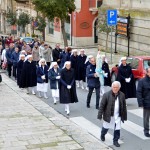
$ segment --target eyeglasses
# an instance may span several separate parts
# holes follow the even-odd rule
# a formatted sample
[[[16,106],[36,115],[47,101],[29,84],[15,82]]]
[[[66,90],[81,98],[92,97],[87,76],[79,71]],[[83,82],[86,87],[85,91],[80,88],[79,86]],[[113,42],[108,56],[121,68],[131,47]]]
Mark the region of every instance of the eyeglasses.
[[[42,62],[40,63],[44,63],[46,62]]]

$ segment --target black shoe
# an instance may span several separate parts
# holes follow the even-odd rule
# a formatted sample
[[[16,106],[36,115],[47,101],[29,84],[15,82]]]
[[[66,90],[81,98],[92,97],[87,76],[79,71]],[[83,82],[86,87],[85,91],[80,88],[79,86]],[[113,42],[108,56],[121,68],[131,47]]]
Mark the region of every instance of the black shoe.
[[[101,141],[105,141],[105,135],[101,135]]]
[[[120,147],[120,143],[119,145],[118,141],[116,141],[112,143],[117,147]]]
[[[145,133],[143,134],[147,137],[150,137],[150,134],[149,133]]]
[[[95,106],[97,107],[95,108],[99,110],[99,106]]]
[[[87,104],[87,108],[90,108],[90,106],[91,105]]]

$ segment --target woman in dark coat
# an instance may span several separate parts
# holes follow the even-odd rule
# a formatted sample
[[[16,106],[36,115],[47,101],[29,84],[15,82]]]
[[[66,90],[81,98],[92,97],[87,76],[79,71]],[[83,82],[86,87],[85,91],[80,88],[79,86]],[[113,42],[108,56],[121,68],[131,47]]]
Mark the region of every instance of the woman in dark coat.
[[[75,80],[77,80],[77,61],[78,59],[77,50],[73,50],[72,53],[70,61],[71,61],[71,68],[75,69],[74,70],[75,76]]]
[[[80,51],[80,55],[78,56],[77,67],[77,76],[78,80],[80,83],[82,89],[84,89],[84,83],[82,82],[85,82],[86,74],[86,67],[85,62],[87,57],[84,53],[84,49],[81,49]]]
[[[50,80],[50,88],[52,93],[53,101],[54,99],[54,103],[56,106],[57,100],[59,97],[59,87],[60,73],[61,69],[59,69],[57,62],[52,62],[51,67],[50,65],[50,69],[48,73],[48,77]]]
[[[39,65],[37,68],[37,72],[36,70],[37,76],[37,90],[39,94],[39,97],[43,97],[41,96],[41,92],[45,93],[44,94],[44,98],[47,99],[48,99],[47,95],[48,87],[48,70],[49,68],[47,64],[46,65],[46,61],[43,57],[41,60],[40,58]]]
[[[117,81],[120,81],[121,85],[121,89],[120,89],[125,95],[125,97],[126,99],[131,98],[135,98],[136,96],[136,90],[135,81],[132,71],[131,67],[126,63],[126,57],[122,57],[121,60],[121,64],[118,69]]]
[[[109,67],[108,63],[106,61],[105,55],[102,59],[103,59],[102,65],[102,69],[104,72],[104,86],[111,86],[111,79]]]
[[[65,61],[64,70],[63,68],[61,72],[60,87],[60,103],[65,104],[65,110],[67,113],[68,116],[70,112],[69,107],[69,103],[74,103],[78,102],[78,100],[76,92],[76,87],[75,82],[74,71],[71,67],[71,62],[67,61],[66,63]]]
[[[24,63],[21,76],[21,88],[27,88],[27,94],[29,94],[29,88],[31,88],[32,94],[35,95],[34,87],[37,85],[37,81],[36,68],[36,64],[33,60],[33,59],[32,55],[28,55],[27,58],[27,59]]]
[[[20,55],[20,57],[19,55],[20,59],[18,63],[17,64],[17,84],[19,87],[20,89],[21,87],[21,77],[23,66],[25,59],[25,55]]]

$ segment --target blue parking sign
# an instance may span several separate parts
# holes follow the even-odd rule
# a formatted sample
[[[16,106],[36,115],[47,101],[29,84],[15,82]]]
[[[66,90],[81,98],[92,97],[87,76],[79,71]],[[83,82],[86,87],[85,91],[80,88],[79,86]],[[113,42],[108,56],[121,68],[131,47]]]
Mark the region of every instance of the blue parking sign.
[[[110,26],[116,26],[117,24],[117,10],[107,10],[107,25]]]

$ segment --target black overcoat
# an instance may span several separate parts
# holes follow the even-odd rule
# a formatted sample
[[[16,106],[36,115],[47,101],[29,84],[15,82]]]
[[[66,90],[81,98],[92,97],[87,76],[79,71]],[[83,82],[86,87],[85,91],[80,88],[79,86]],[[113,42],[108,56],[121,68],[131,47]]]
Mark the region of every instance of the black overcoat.
[[[78,56],[71,55],[71,68],[75,69],[74,70],[75,76],[75,80],[77,80],[77,64]]]
[[[121,89],[120,89],[125,95],[125,97],[126,99],[131,98],[135,98],[136,96],[136,90],[135,81],[132,71],[131,67],[128,65],[124,66],[121,64],[118,69],[117,82],[118,80],[121,84]],[[127,78],[131,78],[131,81],[128,83],[124,80]]]
[[[145,77],[140,80],[139,79],[137,90],[137,99],[139,107],[144,107],[144,109],[150,109],[150,77],[149,77],[146,75]]]
[[[60,103],[65,104],[71,103],[75,103],[79,101],[78,100],[76,92],[76,88],[74,74],[74,70],[72,68],[68,70],[69,69],[64,68],[64,70],[63,68],[61,72],[60,87],[60,92],[59,90],[60,96]],[[71,85],[71,89],[67,89],[67,85]]]
[[[21,76],[24,62],[25,61],[21,60],[17,63],[17,84],[20,88],[21,86]]]
[[[61,61],[58,62],[57,60],[60,59],[59,57],[62,51],[62,49],[57,49],[55,48],[52,52],[53,61],[58,63],[60,66]]]
[[[85,55],[83,56],[79,55],[77,61],[77,78],[79,81],[82,80],[85,82],[86,72],[86,67],[85,63],[87,56]]]
[[[25,60],[23,67],[21,77],[21,86],[22,88],[33,87],[37,85],[37,81],[36,68],[36,63],[32,61],[31,63],[27,60],[26,62]]]
[[[37,78],[37,83],[48,83],[48,70],[49,68],[46,64],[44,67],[44,70],[42,66],[37,67],[37,72],[36,70]],[[45,76],[45,80],[44,80],[41,78],[44,74]]]
[[[55,72],[54,68],[51,68],[48,73],[48,77],[50,80],[50,89],[57,89],[57,83],[59,83],[60,80],[55,78],[58,76],[60,76],[61,69],[59,68],[57,68],[57,72]],[[60,84],[58,84],[58,85],[59,85]]]
[[[103,62],[102,66],[102,70],[106,73],[108,73],[108,76],[106,77],[104,77],[104,86],[111,86],[111,79],[109,67],[108,63],[104,62]]]
[[[100,83],[99,78],[94,76],[94,75],[96,72],[95,73],[96,67],[96,65],[93,65],[91,64],[87,66],[86,71],[87,82],[87,86],[90,88],[97,88],[95,89],[100,88]]]

